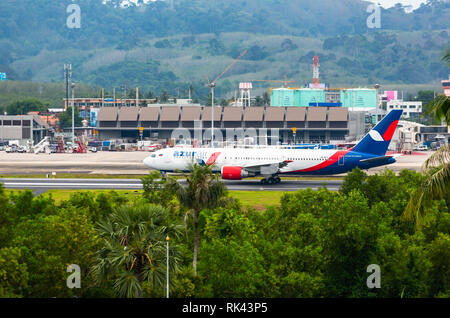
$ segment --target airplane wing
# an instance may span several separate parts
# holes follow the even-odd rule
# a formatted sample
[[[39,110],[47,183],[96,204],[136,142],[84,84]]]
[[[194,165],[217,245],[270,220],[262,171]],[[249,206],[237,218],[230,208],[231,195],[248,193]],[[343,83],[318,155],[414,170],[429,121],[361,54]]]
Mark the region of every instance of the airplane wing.
[[[362,163],[373,163],[380,162],[380,163],[388,161],[390,159],[394,157],[392,156],[379,156],[381,157],[377,157],[361,160],[359,161]]]
[[[276,173],[282,168],[286,166],[293,161],[287,160],[284,161],[271,161],[254,164],[250,163],[243,166],[246,170],[253,171],[259,171],[263,172],[263,170],[267,171],[267,173]]]

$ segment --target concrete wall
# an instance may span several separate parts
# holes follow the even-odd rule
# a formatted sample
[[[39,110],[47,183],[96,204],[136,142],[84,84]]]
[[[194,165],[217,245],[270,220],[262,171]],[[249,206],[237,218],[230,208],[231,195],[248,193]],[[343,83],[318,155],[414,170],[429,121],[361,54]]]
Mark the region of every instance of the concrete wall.
[[[349,114],[349,119],[348,128],[349,130],[348,139],[354,140],[358,140],[362,138],[365,134],[366,124],[365,125],[365,120],[366,112],[362,111],[350,111]]]

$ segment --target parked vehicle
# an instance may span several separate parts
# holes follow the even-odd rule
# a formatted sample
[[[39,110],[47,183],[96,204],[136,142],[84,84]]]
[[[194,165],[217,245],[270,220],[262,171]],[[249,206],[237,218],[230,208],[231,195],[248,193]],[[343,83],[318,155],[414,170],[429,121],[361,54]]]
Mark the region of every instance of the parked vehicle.
[[[16,152],[21,153],[26,153],[27,151],[26,147],[24,146],[20,146],[16,148]]]
[[[415,151],[427,151],[428,149],[428,147],[424,145],[420,146],[416,146],[412,149]]]

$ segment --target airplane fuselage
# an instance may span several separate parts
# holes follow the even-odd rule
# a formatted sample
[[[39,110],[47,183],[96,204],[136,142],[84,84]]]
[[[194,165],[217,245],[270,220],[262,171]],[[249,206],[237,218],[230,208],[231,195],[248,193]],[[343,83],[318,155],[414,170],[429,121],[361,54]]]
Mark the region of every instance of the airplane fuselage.
[[[167,148],[159,151],[145,159],[144,163],[149,167],[163,172],[188,171],[189,164],[195,163],[211,165],[214,172],[221,172],[223,167],[237,167],[245,169],[249,171],[251,176],[265,176],[281,174],[310,175],[320,174],[324,175],[339,174],[348,172],[357,167],[363,169],[367,169],[383,165],[395,163],[395,159],[391,158],[370,162],[360,161],[378,157],[375,155],[356,152],[350,150],[292,149],[283,149],[269,148],[265,149],[217,148]],[[281,162],[285,163],[285,166],[275,170],[271,170],[270,166]]]
[[[328,175],[345,173],[357,167],[365,169],[391,164],[396,162],[395,158],[385,154],[388,148],[398,124],[402,110],[392,110],[350,150],[295,149],[275,148],[172,148],[160,150],[143,161],[149,167],[163,172],[188,171],[193,163],[212,166],[213,171],[221,173],[223,179],[234,180],[240,180],[247,177],[262,176],[271,183],[280,183],[279,175],[289,174],[302,175]]]

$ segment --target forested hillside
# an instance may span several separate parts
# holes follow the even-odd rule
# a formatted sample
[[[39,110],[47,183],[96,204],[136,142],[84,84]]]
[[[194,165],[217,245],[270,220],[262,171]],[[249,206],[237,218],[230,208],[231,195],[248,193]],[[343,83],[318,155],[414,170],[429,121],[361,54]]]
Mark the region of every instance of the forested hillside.
[[[69,15],[66,10],[71,0],[2,0],[0,4],[0,70],[8,73],[10,79],[47,82],[63,80],[63,63],[72,63],[74,67],[74,80],[110,88],[125,85],[129,87],[139,86],[157,93],[167,89],[173,96],[192,83],[200,96],[208,93],[203,87],[205,76],[216,77],[244,48],[250,51],[224,78],[216,93],[233,95],[237,81],[256,79],[280,79],[285,75],[295,80],[299,86],[311,81],[311,60],[314,53],[320,54],[322,80],[333,85],[371,85],[376,82],[395,84],[423,84],[438,85],[440,80],[447,75],[448,69],[439,59],[448,45],[450,37],[450,2],[434,0],[411,13],[406,13],[402,6],[381,10],[381,29],[367,29],[366,20],[370,14],[366,10],[369,3],[358,0],[264,0],[209,1],[205,0],[173,0],[173,8],[168,2],[158,1],[136,7],[118,8],[119,1],[77,1],[81,10],[81,29],[69,29],[65,23]]]

